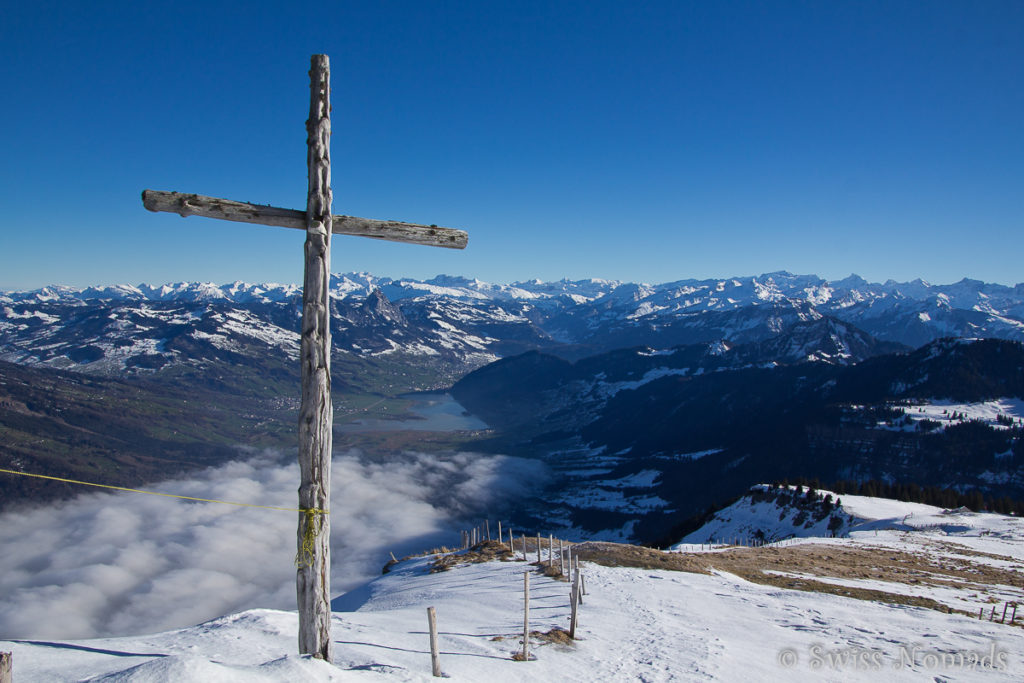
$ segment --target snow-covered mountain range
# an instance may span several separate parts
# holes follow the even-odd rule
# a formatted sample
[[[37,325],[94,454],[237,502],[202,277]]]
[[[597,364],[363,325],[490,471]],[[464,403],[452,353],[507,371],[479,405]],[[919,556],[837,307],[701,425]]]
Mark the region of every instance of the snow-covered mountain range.
[[[348,273],[332,276],[334,350],[363,358],[404,357],[445,369],[445,380],[500,358],[532,349],[556,349],[563,357],[578,358],[617,348],[647,346],[657,349],[723,340],[730,344],[777,343],[781,354],[831,362],[854,362],[874,353],[877,343],[914,348],[942,336],[987,337],[1024,340],[1024,283],[1011,287],[966,279],[952,285],[931,285],[923,281],[870,283],[854,275],[838,281],[781,272],[750,277],[681,281],[652,285],[595,279],[551,282],[532,281],[498,285],[444,274],[429,280],[381,278],[367,273]],[[221,286],[205,283],[74,288],[59,286],[19,292],[0,292],[0,360],[104,374],[140,373],[182,364],[190,365],[269,354],[289,364],[297,353],[301,293],[296,285],[232,283]]]

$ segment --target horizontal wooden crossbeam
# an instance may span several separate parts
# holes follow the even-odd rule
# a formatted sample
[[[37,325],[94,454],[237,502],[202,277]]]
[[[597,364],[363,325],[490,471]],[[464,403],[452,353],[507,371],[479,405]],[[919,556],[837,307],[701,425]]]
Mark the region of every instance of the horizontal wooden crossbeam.
[[[143,190],[142,197],[144,207],[150,211],[176,213],[184,217],[194,215],[233,221],[306,230],[306,214],[302,211],[248,203],[193,194],[150,190]],[[465,231],[438,226],[362,218],[334,214],[332,233],[373,238],[390,241],[457,249],[465,249],[469,237]]]

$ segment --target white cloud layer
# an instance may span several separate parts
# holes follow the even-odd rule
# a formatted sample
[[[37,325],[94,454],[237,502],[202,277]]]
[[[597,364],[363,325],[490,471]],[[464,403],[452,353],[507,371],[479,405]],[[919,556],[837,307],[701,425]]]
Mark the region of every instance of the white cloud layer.
[[[0,517],[0,638],[80,638],[147,633],[183,627],[249,607],[295,609],[294,564],[297,514],[128,493],[87,494],[52,507],[7,513]],[[332,481],[332,594],[336,596],[379,574],[390,550],[399,556],[456,541],[460,521],[495,514],[546,478],[544,466],[535,460],[465,453],[442,457],[411,452],[376,460],[352,451],[334,458]],[[291,508],[297,506],[298,467],[268,453],[246,461],[236,461],[183,480],[167,481],[151,490],[189,496]]]

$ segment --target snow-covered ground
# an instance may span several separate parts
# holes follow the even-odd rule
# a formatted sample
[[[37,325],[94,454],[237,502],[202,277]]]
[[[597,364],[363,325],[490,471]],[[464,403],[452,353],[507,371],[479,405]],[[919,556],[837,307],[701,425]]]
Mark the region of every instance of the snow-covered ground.
[[[682,551],[700,550],[693,546],[727,543],[749,545],[755,541],[778,542],[786,539],[819,538],[848,535],[863,539],[869,532],[888,531],[921,531],[930,530],[964,539],[984,535],[1015,534],[1017,529],[1024,529],[1024,520],[1000,515],[979,514],[964,510],[947,510],[929,505],[879,498],[841,494],[818,489],[819,500],[827,496],[840,505],[818,520],[812,511],[777,500],[761,500],[747,495],[716,513],[704,526],[688,534],[672,549]],[[773,493],[766,485],[757,485],[752,490]]]
[[[918,424],[925,419],[939,423],[937,429],[943,430],[952,425],[967,421],[978,421],[997,429],[1009,429],[1011,420],[1014,426],[1024,425],[1024,401],[1018,398],[1006,397],[981,402],[965,403],[942,399],[934,399],[909,405],[893,406],[904,411],[902,418],[880,422],[877,428],[899,431],[913,431],[918,429]],[[1000,417],[1008,422],[1000,422]]]
[[[430,556],[401,562],[390,572],[335,600],[333,665],[296,656],[297,615],[288,611],[251,610],[192,627],[153,635],[74,641],[0,641],[0,649],[13,651],[16,682],[41,681],[326,681],[359,680],[428,681],[431,677],[425,608],[437,607],[442,665],[445,674],[456,681],[739,681],[1020,681],[1024,676],[1024,628],[928,609],[758,584],[721,572],[704,574],[583,564],[587,593],[579,615],[578,639],[573,645],[533,644],[534,661],[518,662],[510,658],[521,647],[523,570],[533,569],[521,561],[464,565],[436,575],[427,572]],[[799,540],[841,552],[844,548],[940,553],[946,562],[963,559],[995,568],[1024,569],[1024,526],[1021,519],[985,514],[944,515],[936,508],[844,495],[844,506],[864,525],[848,538]],[[531,577],[531,628],[540,632],[569,625],[569,585],[534,573]],[[957,588],[904,584],[902,589],[928,595]],[[1003,599],[1024,601],[1022,585],[1001,586]],[[931,525],[956,517],[959,530],[944,531]],[[975,605],[968,594],[948,597]],[[879,582],[887,592],[898,592],[891,582]]]
[[[834,535],[843,535],[849,528],[853,520],[848,513],[838,510],[815,515],[813,510],[805,510],[775,499],[759,500],[748,495],[716,513],[710,521],[685,537],[672,549],[684,551],[693,551],[695,546],[720,543],[749,545],[754,542],[773,542],[791,538],[814,537],[830,537]],[[765,486],[754,487],[762,492],[769,491]]]

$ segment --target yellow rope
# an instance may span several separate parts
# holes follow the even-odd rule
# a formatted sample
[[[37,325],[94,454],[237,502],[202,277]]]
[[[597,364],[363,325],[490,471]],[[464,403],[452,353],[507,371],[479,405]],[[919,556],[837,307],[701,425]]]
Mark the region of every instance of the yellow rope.
[[[213,503],[290,512],[297,512],[306,516],[306,526],[300,548],[296,555],[295,564],[298,569],[311,567],[316,554],[315,549],[316,539],[319,532],[317,521],[321,515],[329,515],[329,510],[314,508],[300,508],[296,509],[194,497],[88,482],[64,478],[17,471],[0,468],[0,472],[21,476],[128,492],[160,496],[200,502]]]
[[[289,512],[305,513],[311,517],[329,514],[330,511],[312,508],[298,508],[300,509],[278,507],[194,497],[116,486],[95,483],[50,476],[10,470],[0,468],[0,472],[10,474],[74,484],[152,495],[202,502],[275,510]]]
[[[317,527],[317,521],[319,517],[316,510],[306,510],[306,527],[299,550],[297,552],[295,559],[295,565],[297,569],[302,569],[311,567],[316,556],[316,540],[319,530]]]

